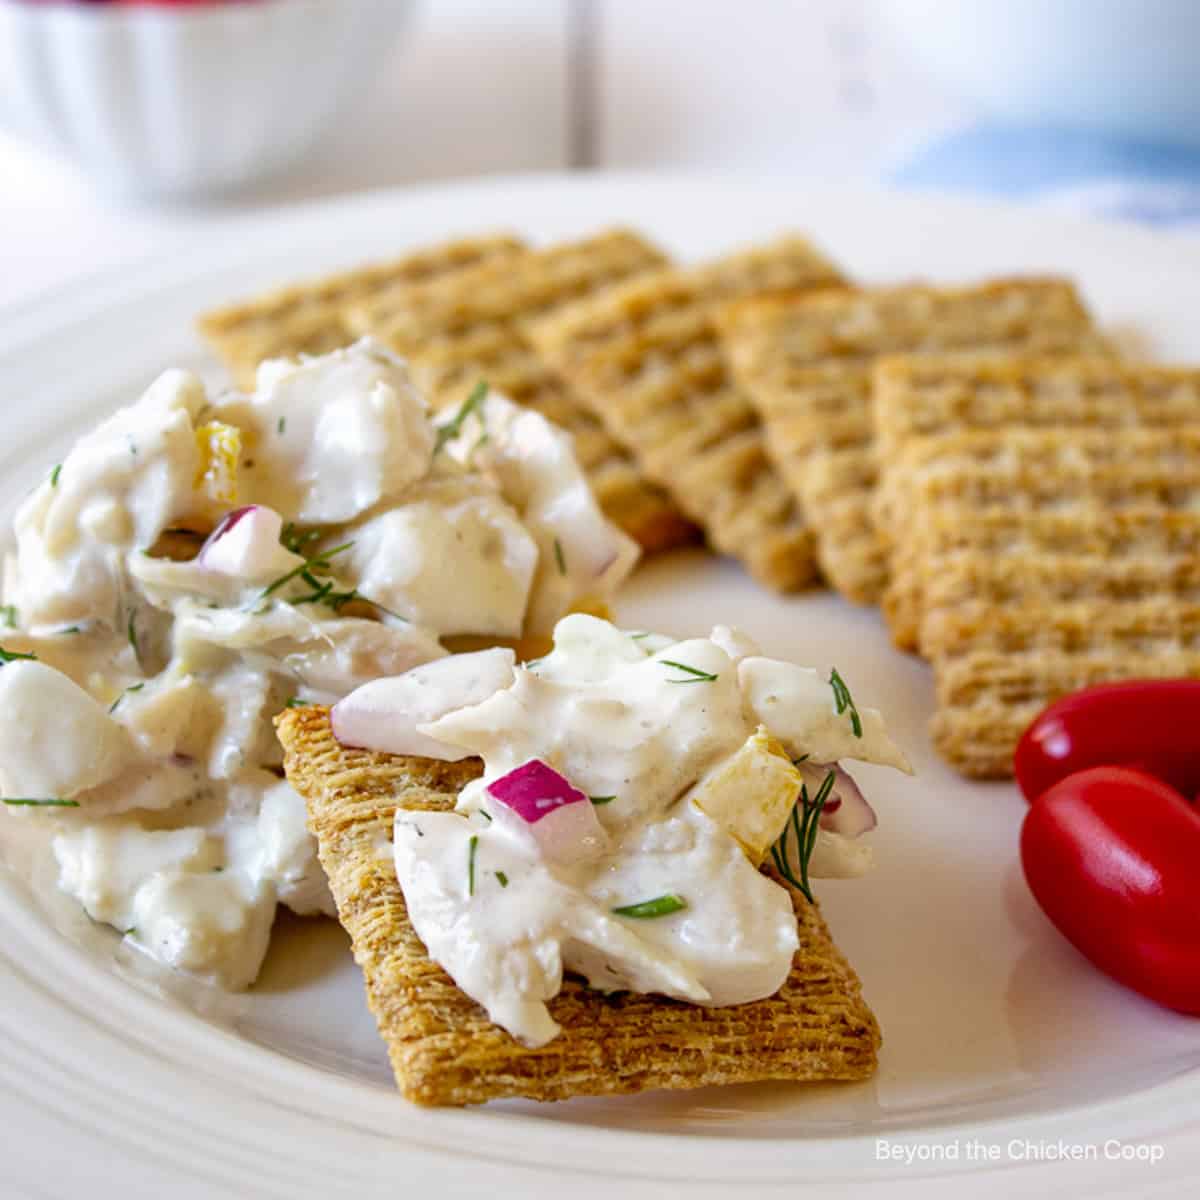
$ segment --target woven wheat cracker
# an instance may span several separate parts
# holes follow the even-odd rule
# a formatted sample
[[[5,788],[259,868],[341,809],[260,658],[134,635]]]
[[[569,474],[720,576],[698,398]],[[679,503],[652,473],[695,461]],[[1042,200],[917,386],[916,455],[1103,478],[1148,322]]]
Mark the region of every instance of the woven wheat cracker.
[[[802,238],[791,237],[690,270],[665,270],[623,285],[535,325],[535,342],[545,357],[569,380],[617,439],[631,449],[648,476],[669,489],[684,512],[704,527],[714,548],[740,559],[756,577],[777,590],[790,591],[812,583],[815,573],[813,535],[798,503],[772,464],[758,415],[727,369],[712,315],[721,302],[767,290],[799,290],[839,283],[838,271]]]
[[[438,408],[459,404],[481,378],[516,402],[533,407],[573,435],[576,453],[605,512],[648,551],[664,549],[695,539],[696,529],[681,514],[662,489],[645,481],[630,455],[606,433],[601,423],[579,402],[570,388],[534,351],[524,330],[528,323],[607,286],[665,263],[660,252],[632,232],[614,231],[583,240],[505,257],[415,287],[390,290],[346,307],[346,322],[356,333],[373,335],[407,358],[415,379]]]
[[[252,299],[207,312],[198,319],[198,329],[242,389],[253,389],[256,366],[265,359],[324,354],[346,345],[355,338],[343,319],[347,307],[484,262],[505,259],[520,251],[521,242],[507,234],[452,241],[387,260],[275,290]]]
[[[1002,429],[933,435],[913,440],[908,447],[909,545],[924,604],[919,633],[921,648],[933,664],[938,707],[932,730],[937,747],[959,770],[976,777],[1010,776],[1013,752],[1023,730],[1042,707],[1065,693],[1101,680],[1200,673],[1200,423],[1165,429]]]
[[[873,524],[872,498],[880,463],[871,398],[871,365],[881,355],[900,352],[952,351],[989,354],[1076,351],[1101,344],[1073,287],[1062,279],[1002,279],[971,287],[943,288],[921,285],[762,298],[730,305],[719,315],[722,334],[735,374],[763,414],[773,455],[817,531],[818,555],[823,572],[840,592],[859,602],[877,601],[888,576],[887,551]]]
[[[448,809],[463,785],[480,771],[477,761],[452,764],[345,749],[334,740],[325,708],[288,709],[277,720],[289,779],[306,800],[321,859],[366,982],[368,999],[387,1047],[399,1089],[409,1100],[429,1105],[465,1105],[514,1095],[542,1100],[767,1080],[852,1080],[870,1077],[876,1065],[880,1033],[853,971],[832,942],[818,909],[794,894],[802,944],[783,989],[768,999],[730,1008],[703,1008],[647,995],[604,996],[569,978],[549,1008],[564,1031],[544,1048],[526,1049],[495,1025],[427,955],[409,922],[389,851],[395,808]]]
[[[912,541],[917,535],[908,488],[913,474],[906,448],[917,439],[947,432],[1010,428],[1045,429],[1107,429],[1118,442],[1126,429],[1168,428],[1200,422],[1200,370],[1127,365],[1105,358],[1039,358],[966,361],[940,357],[911,357],[881,361],[874,374],[876,417],[884,466],[874,514],[892,555],[892,577],[882,601],[894,641],[907,648],[917,648],[923,603]]]

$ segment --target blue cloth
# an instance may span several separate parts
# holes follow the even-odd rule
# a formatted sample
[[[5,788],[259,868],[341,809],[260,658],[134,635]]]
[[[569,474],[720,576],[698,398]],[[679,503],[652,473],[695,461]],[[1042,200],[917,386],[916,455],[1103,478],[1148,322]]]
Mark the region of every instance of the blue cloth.
[[[1200,222],[1200,149],[1127,141],[1081,131],[984,125],[957,132],[926,146],[890,173],[890,181],[899,186],[926,187],[1019,199],[1056,200],[1104,215],[1162,225]]]

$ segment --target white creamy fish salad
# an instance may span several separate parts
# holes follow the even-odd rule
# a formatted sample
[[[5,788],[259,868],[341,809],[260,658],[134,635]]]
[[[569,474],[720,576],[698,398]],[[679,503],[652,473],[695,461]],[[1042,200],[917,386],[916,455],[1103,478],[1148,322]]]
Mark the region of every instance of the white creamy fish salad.
[[[503,1027],[527,1045],[543,1045],[559,1032],[545,1004],[560,990],[564,969],[577,972],[594,988],[658,993],[703,1005],[732,1005],[770,996],[783,984],[798,946],[797,920],[787,890],[758,869],[769,855],[780,875],[810,896],[809,877],[858,875],[871,864],[863,835],[875,826],[875,815],[838,760],[849,758],[910,769],[875,709],[857,707],[842,678],[764,657],[748,638],[726,627],[686,641],[622,629],[579,613],[558,621],[551,654],[520,667],[505,648],[451,657],[366,685],[333,707],[333,730],[342,743],[449,760],[481,756],[484,774],[463,789],[454,812],[396,811],[394,861],[413,926],[433,958]]]
[[[549,628],[575,604],[607,597],[634,566],[637,548],[599,512],[565,433],[480,387],[452,419],[438,428],[398,360],[369,342],[324,357],[262,365],[254,394],[209,397],[195,375],[174,370],[80,441],[22,505],[15,519],[16,548],[5,563],[0,659],[0,791],[8,811],[52,821],[60,886],[90,914],[160,961],[238,989],[255,980],[279,902],[302,914],[333,911],[299,798],[283,778],[270,718],[286,705],[335,701],[373,678],[396,675],[447,656],[444,639],[467,634],[495,641]]]

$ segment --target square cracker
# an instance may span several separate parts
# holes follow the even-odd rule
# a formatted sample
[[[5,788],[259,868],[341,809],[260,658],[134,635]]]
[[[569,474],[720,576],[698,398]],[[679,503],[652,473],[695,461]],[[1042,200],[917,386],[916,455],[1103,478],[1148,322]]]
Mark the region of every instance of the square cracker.
[[[714,548],[740,559],[758,579],[779,591],[790,591],[811,584],[816,574],[812,531],[799,504],[771,463],[759,415],[728,372],[712,317],[715,306],[733,298],[781,289],[797,290],[840,283],[838,271],[804,239],[792,236],[689,270],[664,270],[623,285],[536,324],[533,338],[540,351],[570,381],[615,438],[631,449],[647,476],[669,489],[682,510],[704,527]]]
[[[342,318],[347,307],[483,262],[505,259],[520,251],[522,243],[512,235],[500,234],[451,241],[401,256],[282,288],[202,314],[197,321],[198,329],[242,389],[252,390],[257,364],[269,358],[293,358],[301,354],[321,355],[349,344],[356,337]]]
[[[924,598],[920,645],[933,665],[938,709],[932,727],[935,745],[958,770],[978,778],[1011,776],[1013,752],[1024,729],[1046,704],[1078,688],[1113,679],[1200,675],[1200,423],[1166,429],[1001,429],[932,435],[912,441],[906,453],[908,521],[915,532],[914,566]]]
[[[887,552],[872,519],[872,497],[880,466],[871,396],[871,366],[880,355],[903,352],[958,351],[978,353],[1079,352],[1104,346],[1071,284],[1061,279],[1001,279],[971,287],[949,288],[920,285],[752,299],[727,306],[718,317],[733,372],[764,417],[771,453],[816,530],[818,560],[827,579],[848,598],[861,602],[877,602],[888,576]]]
[[[1104,358],[1042,358],[967,360],[938,356],[912,356],[880,361],[874,375],[875,417],[882,469],[874,516],[891,558],[891,577],[881,603],[895,642],[904,648],[918,649],[923,605],[917,559],[927,513],[916,519],[909,486],[913,473],[906,448],[935,434],[1003,429],[1106,429],[1118,444],[1127,429],[1168,428],[1200,423],[1200,371],[1177,368],[1128,365]],[[933,578],[934,602],[958,577],[953,573]],[[1057,521],[1054,536],[1070,539],[1072,531]],[[1029,580],[1036,578],[1037,564],[1029,563]],[[945,512],[939,515],[944,528],[950,520]]]
[[[666,262],[659,251],[635,234],[621,230],[490,260],[414,287],[393,288],[347,306],[343,316],[356,334],[371,334],[406,358],[416,381],[439,409],[460,403],[481,378],[518,403],[534,408],[572,435],[576,453],[605,512],[647,551],[663,550],[695,539],[696,532],[662,489],[644,480],[631,456],[614,441],[563,380],[535,353],[526,334],[526,324],[571,302]]]
[[[326,708],[288,709],[276,719],[289,779],[307,801],[309,820],[343,923],[365,977],[368,1000],[387,1046],[399,1090],[409,1100],[428,1105],[462,1105],[515,1096],[544,1100],[768,1080],[859,1080],[874,1073],[880,1039],[876,1020],[862,997],[859,981],[830,938],[819,911],[794,892],[801,942],[790,976],[774,997],[734,1007],[704,1008],[644,994],[601,995],[569,977],[549,1007],[563,1032],[545,1047],[529,1050],[493,1023],[428,956],[410,924],[389,852],[395,808],[436,810],[451,809],[461,787],[480,772],[479,762],[445,763],[345,749],[333,738]]]

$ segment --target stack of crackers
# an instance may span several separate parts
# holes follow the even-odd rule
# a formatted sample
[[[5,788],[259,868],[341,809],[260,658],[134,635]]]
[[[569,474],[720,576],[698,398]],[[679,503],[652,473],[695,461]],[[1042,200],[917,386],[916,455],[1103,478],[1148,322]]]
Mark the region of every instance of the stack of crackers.
[[[882,363],[876,377],[876,406],[881,440],[888,448],[876,510],[894,565],[884,607],[898,640],[924,654],[934,666],[938,705],[932,732],[940,752],[965,774],[986,779],[1009,776],[1016,742],[1043,706],[1061,695],[1105,680],[1200,674],[1200,387],[1200,371],[1131,366],[1099,358],[1023,359],[973,363],[931,358]]]
[[[1032,277],[987,280],[968,286],[855,287],[807,240],[791,235],[696,267],[679,267],[636,233],[620,230],[536,250],[504,234],[458,241],[279,292],[204,316],[201,330],[244,386],[263,357],[323,352],[369,333],[401,353],[437,406],[457,405],[480,378],[568,429],[604,509],[649,552],[680,546],[702,528],[710,544],[777,591],[792,591],[824,580],[853,601],[881,605],[896,644],[930,659],[937,682],[936,743],[952,764],[973,777],[1008,776],[1018,735],[1039,708],[1064,692],[1101,678],[1189,672],[1193,536],[1191,433],[1200,423],[1196,381],[1189,372],[1121,365],[1068,280]]]

